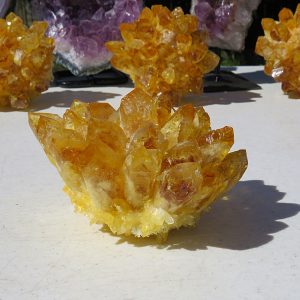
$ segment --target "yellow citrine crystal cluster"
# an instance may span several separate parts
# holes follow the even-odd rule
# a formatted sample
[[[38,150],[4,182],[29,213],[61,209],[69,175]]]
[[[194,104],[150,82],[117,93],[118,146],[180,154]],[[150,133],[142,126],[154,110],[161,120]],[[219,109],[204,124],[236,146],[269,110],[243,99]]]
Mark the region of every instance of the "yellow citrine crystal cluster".
[[[120,29],[123,41],[113,41],[106,44],[108,49],[113,53],[111,62],[114,67],[130,75],[136,87],[144,90],[152,96],[170,93],[179,97],[189,92],[198,92],[202,90],[203,84],[203,75],[211,71],[218,65],[219,57],[209,50],[206,41],[206,34],[198,31],[198,21],[196,17],[191,15],[185,15],[181,8],[177,8],[171,12],[167,8],[160,5],[154,5],[151,9],[145,8],[136,22],[129,24],[121,24]]]
[[[266,61],[265,69],[265,73],[272,76],[276,80],[282,83],[282,87],[283,91],[290,95],[300,97],[300,3],[297,7],[295,14],[289,9],[285,8],[280,11],[279,16],[279,22],[269,18],[262,19],[262,25],[266,36],[259,37],[256,46],[256,53],[264,57]]]
[[[78,101],[74,101],[71,108],[67,110],[62,118],[56,115],[39,113],[30,113],[29,118],[30,125],[51,161],[59,171],[66,184],[66,190],[78,210],[87,214],[94,223],[107,224],[113,233],[119,234],[132,235],[145,237],[154,234],[164,237],[170,229],[194,224],[200,213],[214,200],[234,185],[241,177],[247,166],[246,152],[242,150],[228,153],[234,141],[232,128],[228,127],[211,131],[209,117],[203,108],[195,108],[191,105],[184,105],[175,112],[169,114],[163,122],[159,117],[159,109],[155,101],[141,90],[137,88],[123,98],[118,112],[107,103],[92,103],[88,104]]]
[[[34,22],[30,28],[27,28],[19,17],[11,13],[4,19],[0,19],[0,106],[21,109],[25,108],[29,105],[29,101],[47,89],[52,78],[52,64],[53,58],[54,40],[45,36],[45,32],[47,28],[47,22]]]
[[[165,238],[170,229],[194,225],[201,212],[236,183],[247,169],[247,156],[244,150],[229,153],[234,141],[233,130],[230,126],[212,131],[209,117],[202,107],[196,108],[189,104],[182,106],[175,111],[168,105],[161,101],[161,95],[168,96],[173,104],[172,97],[178,98],[190,90],[198,89],[202,85],[199,75],[211,68],[217,62],[202,43],[193,45],[193,38],[200,42],[198,33],[190,35],[186,34],[197,28],[192,17],[183,15],[181,10],[177,9],[171,13],[161,6],[155,6],[150,10],[146,8],[137,22],[130,25],[122,25],[123,38],[144,37],[133,42],[136,46],[131,53],[124,44],[111,43],[110,48],[120,45],[125,48],[114,58],[118,68],[123,69],[123,61],[138,87],[122,99],[118,111],[106,103],[83,103],[76,99],[63,116],[43,113],[29,113],[30,126],[43,147],[48,157],[58,170],[66,184],[65,189],[78,211],[85,213],[95,223],[107,225],[113,233],[143,237],[154,235]],[[162,72],[168,66],[174,69],[175,78],[171,80]],[[204,61],[197,67],[192,61],[198,48],[198,54]],[[147,36],[151,39],[155,36],[145,47],[138,46],[147,40]],[[177,42],[180,38],[187,39],[183,44]],[[135,58],[142,63],[136,66]],[[155,58],[151,54],[156,51]],[[202,60],[196,59],[195,64]],[[186,67],[193,65],[190,70]],[[187,66],[181,60],[186,61]]]

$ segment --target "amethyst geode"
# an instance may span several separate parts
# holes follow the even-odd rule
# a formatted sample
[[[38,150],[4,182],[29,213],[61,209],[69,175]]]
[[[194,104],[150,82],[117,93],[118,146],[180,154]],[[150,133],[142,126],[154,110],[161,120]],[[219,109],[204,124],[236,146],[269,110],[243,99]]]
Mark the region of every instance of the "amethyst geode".
[[[244,44],[248,29],[252,21],[252,14],[262,0],[192,0],[191,12],[197,16],[199,20],[199,30],[208,30],[209,38],[208,42],[209,46],[224,49],[239,51],[243,50]]]
[[[232,1],[197,1],[197,2],[194,8],[194,12],[198,17],[201,22],[199,24],[200,29],[207,29],[209,33],[212,38],[217,37],[224,33],[229,25],[234,19],[235,12],[236,6],[236,1],[234,0]]]
[[[119,25],[124,22],[127,23],[134,21],[139,15],[142,8],[142,0],[32,0],[32,7],[34,19],[45,20],[49,23],[48,35],[54,38],[56,43],[55,51],[57,62],[68,68],[74,75],[89,75],[97,73],[108,68],[111,55],[105,48],[105,44],[107,41],[120,39]]]

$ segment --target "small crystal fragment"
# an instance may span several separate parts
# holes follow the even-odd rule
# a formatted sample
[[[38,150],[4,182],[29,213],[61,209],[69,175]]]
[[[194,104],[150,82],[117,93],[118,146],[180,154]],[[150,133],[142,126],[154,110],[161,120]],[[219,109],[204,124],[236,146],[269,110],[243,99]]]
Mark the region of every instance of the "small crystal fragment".
[[[265,35],[258,38],[256,45],[256,53],[264,57],[266,62],[265,67],[265,73],[273,77],[277,81],[281,82],[283,91],[288,94],[294,97],[300,97],[300,54],[299,50],[300,46],[300,3],[296,9],[295,15],[290,9],[284,8],[279,12],[279,21],[275,21],[272,19],[267,18],[262,20],[262,24],[265,34]]]
[[[11,12],[5,19],[0,19],[0,106],[21,109],[28,107],[30,100],[36,97],[42,92],[48,89],[49,84],[52,78],[52,64],[53,58],[54,40],[45,36],[45,32],[47,29],[47,23],[43,22],[34,22],[29,29],[23,23],[21,19]]]

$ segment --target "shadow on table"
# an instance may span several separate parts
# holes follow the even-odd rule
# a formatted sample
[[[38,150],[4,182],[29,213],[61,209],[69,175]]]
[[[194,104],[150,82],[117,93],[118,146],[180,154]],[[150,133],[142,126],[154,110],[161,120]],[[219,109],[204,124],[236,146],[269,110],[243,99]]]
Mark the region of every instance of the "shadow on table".
[[[69,108],[72,103],[74,99],[78,99],[84,102],[89,102],[104,101],[121,95],[114,93],[109,93],[86,91],[80,90],[76,91],[72,90],[62,90],[64,91],[48,92],[42,94],[37,98],[30,102],[30,107],[24,110],[18,110],[21,111],[26,111],[24,112],[33,111],[38,111],[46,109],[52,107],[62,107]],[[3,112],[8,112],[19,111],[14,109],[8,108],[2,108],[0,111]]]
[[[185,96],[181,104],[186,104],[190,103],[196,106],[220,105],[228,105],[234,103],[240,103],[255,102],[257,98],[261,98],[260,94],[254,92],[246,91],[237,91],[233,92],[227,92],[211,93],[207,93],[200,95],[194,95],[196,94]]]
[[[134,89],[134,84],[130,78],[129,78],[127,82],[125,83],[116,85],[116,87],[121,88],[127,88]]]
[[[278,191],[275,186],[265,185],[263,181],[257,180],[239,182],[232,191],[228,194],[228,200],[220,200],[216,202],[208,213],[203,214],[195,228],[184,228],[172,231],[169,235],[168,240],[162,244],[157,244],[154,238],[139,239],[134,237],[126,238],[122,237],[117,243],[127,243],[132,244],[137,247],[152,246],[171,250],[176,249],[184,249],[191,250],[206,249],[209,247],[213,247],[236,250],[245,250],[258,247],[271,241],[274,237],[271,235],[288,227],[284,222],[279,220],[291,217],[297,214],[300,210],[300,205],[289,203],[278,202],[284,198],[285,193]]]
[[[58,107],[64,107],[69,108],[72,103],[74,99],[78,99],[84,102],[90,102],[103,101],[108,100],[120,95],[121,94],[111,93],[96,92],[79,90],[78,91],[74,90],[63,90],[65,91],[53,92],[48,92],[41,95],[38,98],[31,102],[30,109],[32,111],[37,111],[41,110],[46,109],[53,106]]]
[[[36,99],[31,102],[30,107],[30,111],[36,111],[43,110],[49,108],[53,106],[58,107],[64,107],[68,108],[72,103],[74,99],[79,99],[84,102],[105,101],[121,95],[116,93],[109,93],[86,91],[78,90],[80,91],[72,90],[63,90],[65,91],[53,92],[48,92],[41,95]],[[240,91],[238,92],[207,93],[200,95],[189,95],[184,99],[182,104],[191,103],[197,106],[201,105],[202,106],[217,104],[225,105],[233,103],[255,102],[254,98],[260,98],[261,96],[257,93],[246,91]],[[130,81],[127,86],[130,87]]]
[[[249,80],[258,84],[268,84],[275,83],[275,81],[272,77],[265,74],[263,70],[258,70],[260,71],[257,71],[241,73],[237,74],[248,79]]]

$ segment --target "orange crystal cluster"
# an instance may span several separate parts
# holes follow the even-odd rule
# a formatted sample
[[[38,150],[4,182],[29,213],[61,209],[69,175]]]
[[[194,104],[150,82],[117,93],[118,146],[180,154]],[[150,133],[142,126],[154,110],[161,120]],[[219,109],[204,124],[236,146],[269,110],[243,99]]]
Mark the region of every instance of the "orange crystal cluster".
[[[120,29],[122,37],[124,41],[113,41],[106,44],[107,47],[113,54],[111,62],[114,67],[130,75],[136,87],[140,88],[152,96],[164,95],[170,93],[177,96],[177,101],[184,95],[190,92],[198,92],[202,90],[203,84],[202,78],[204,74],[210,72],[218,65],[219,57],[209,50],[206,41],[206,33],[198,32],[198,22],[197,17],[190,15],[185,15],[181,8],[177,8],[171,12],[167,8],[160,5],[153,5],[152,9],[146,8],[143,10],[138,20],[130,24],[121,24]]]
[[[266,36],[259,37],[256,46],[256,53],[264,57],[266,61],[265,69],[265,73],[272,76],[277,81],[282,82],[282,87],[283,91],[292,96],[300,97],[300,3],[297,7],[295,14],[289,9],[285,8],[280,11],[279,16],[279,22],[269,18],[262,19],[262,25]]]
[[[144,237],[155,234],[164,239],[170,229],[193,225],[203,210],[238,181],[247,167],[247,159],[245,150],[228,153],[234,141],[233,130],[229,127],[211,130],[209,117],[202,107],[196,109],[191,105],[184,105],[175,112],[165,115],[165,119],[161,119],[157,102],[144,92],[137,88],[122,99],[120,107],[116,112],[108,103],[93,103],[87,104],[76,100],[62,118],[56,115],[41,113],[29,113],[30,125],[52,163],[56,166],[66,184],[66,190],[78,210],[88,215],[93,222],[108,225],[113,233]]]
[[[47,22],[34,22],[30,28],[27,28],[19,17],[11,13],[4,19],[0,19],[0,107],[10,107],[20,109],[26,108],[29,104],[29,101],[47,89],[52,77],[52,64],[53,58],[54,40],[45,36],[45,32],[47,28]]]

